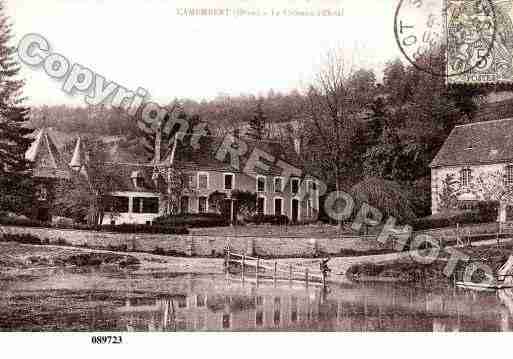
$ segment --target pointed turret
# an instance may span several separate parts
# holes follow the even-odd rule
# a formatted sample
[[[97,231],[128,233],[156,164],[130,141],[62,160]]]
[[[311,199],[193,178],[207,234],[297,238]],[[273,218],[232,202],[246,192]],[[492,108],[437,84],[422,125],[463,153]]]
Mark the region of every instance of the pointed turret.
[[[71,161],[69,165],[73,170],[78,171],[82,168],[82,157],[81,144],[81,140],[80,135],[77,140],[76,144]]]

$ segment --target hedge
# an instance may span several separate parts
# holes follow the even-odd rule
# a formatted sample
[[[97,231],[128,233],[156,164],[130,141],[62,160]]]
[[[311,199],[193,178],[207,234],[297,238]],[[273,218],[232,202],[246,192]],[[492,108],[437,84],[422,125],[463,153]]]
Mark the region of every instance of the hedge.
[[[188,234],[189,232],[187,228],[183,226],[152,225],[138,224],[103,225],[101,226],[91,226],[82,224],[64,225],[53,225],[50,223],[43,222],[26,218],[6,217],[0,217],[0,225],[24,227],[52,228],[59,229],[65,229],[97,231],[107,231],[121,233],[136,233],[159,234]]]
[[[421,230],[434,228],[449,227],[456,226],[456,224],[474,224],[495,222],[497,220],[499,205],[499,201],[478,201],[474,210],[467,211],[457,210],[443,212],[427,217],[414,220],[412,224],[414,230]]]
[[[193,214],[186,214],[170,215],[158,217],[153,220],[153,224],[161,226],[176,226],[199,227],[214,227],[225,226],[229,225],[229,220],[224,216],[220,214],[214,213],[197,213]]]
[[[485,223],[484,218],[480,215],[478,211],[452,211],[447,213],[443,213],[427,217],[414,220],[412,223],[413,230],[421,230],[437,228],[448,227],[453,227],[459,224],[470,224]]]
[[[253,216],[252,216],[247,219],[247,222],[251,223],[260,224],[265,224],[284,225],[289,223],[289,219],[287,216],[283,215],[266,215],[258,214]]]

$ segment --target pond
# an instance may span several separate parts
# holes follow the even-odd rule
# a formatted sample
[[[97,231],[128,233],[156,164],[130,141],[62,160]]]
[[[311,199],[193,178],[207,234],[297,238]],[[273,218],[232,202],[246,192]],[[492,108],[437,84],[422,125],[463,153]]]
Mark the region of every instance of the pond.
[[[140,274],[124,271],[54,269],[33,271],[30,275],[11,277],[3,275],[0,279],[0,329],[4,331],[242,331],[510,331],[513,327],[513,292],[509,290],[497,292],[477,292],[449,287],[435,290],[411,285],[385,284],[359,284],[333,285],[326,291],[312,283],[308,288],[301,283],[277,282],[253,283],[222,275],[177,275],[166,273]]]

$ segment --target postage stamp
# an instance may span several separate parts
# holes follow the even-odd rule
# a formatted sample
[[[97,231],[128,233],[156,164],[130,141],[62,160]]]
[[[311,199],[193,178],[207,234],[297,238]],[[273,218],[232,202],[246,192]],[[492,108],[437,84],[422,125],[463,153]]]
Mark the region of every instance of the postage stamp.
[[[493,83],[513,81],[513,24],[511,19],[513,3],[511,0],[498,1],[492,0],[416,0],[412,1],[400,1],[395,16],[395,34],[397,43],[401,51],[408,61],[418,69],[436,76],[447,77],[448,84],[467,83]]]
[[[446,13],[447,25],[447,71],[449,83],[486,83],[509,82],[513,81],[513,26],[511,18],[512,14],[512,1],[490,1],[486,0],[478,1],[455,1],[449,0]]]

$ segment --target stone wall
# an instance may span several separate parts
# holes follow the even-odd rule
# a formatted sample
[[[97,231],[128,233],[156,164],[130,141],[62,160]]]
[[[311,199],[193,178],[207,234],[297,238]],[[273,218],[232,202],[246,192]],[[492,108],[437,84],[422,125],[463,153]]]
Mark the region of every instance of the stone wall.
[[[317,255],[337,255],[345,250],[362,251],[385,250],[393,248],[390,242],[385,245],[378,242],[375,236],[351,236],[329,239],[286,237],[222,236],[215,236],[148,234],[130,234],[107,232],[45,228],[2,226],[3,233],[18,234],[28,233],[44,240],[48,240],[50,244],[64,244],[73,246],[112,250],[146,252],[150,253],[158,250],[167,254],[183,256],[223,256],[225,247],[229,245],[232,250],[238,253],[261,257],[313,257]],[[498,229],[497,223],[463,226],[459,228],[459,236],[466,236],[469,232],[473,235],[495,233]],[[445,228],[419,232],[414,234],[427,234],[438,240],[449,241],[454,241],[457,234],[455,228]]]
[[[376,247],[376,241],[368,240],[375,237],[352,237],[336,239],[322,239],[287,237],[274,238],[268,237],[239,236],[235,237],[225,236],[170,235],[160,234],[126,234],[107,232],[45,228],[2,226],[4,233],[16,234],[28,233],[44,240],[48,240],[50,244],[65,244],[73,246],[113,250],[123,250],[143,252],[153,252],[158,249],[170,254],[186,256],[222,256],[228,244],[233,251],[251,256],[270,257],[312,257],[318,254],[338,254],[343,249],[353,248],[357,241],[362,241],[361,250]]]

